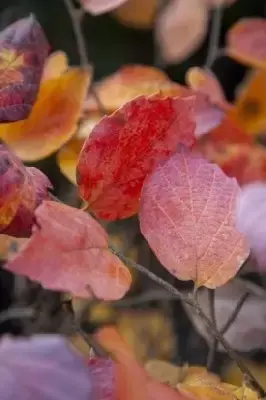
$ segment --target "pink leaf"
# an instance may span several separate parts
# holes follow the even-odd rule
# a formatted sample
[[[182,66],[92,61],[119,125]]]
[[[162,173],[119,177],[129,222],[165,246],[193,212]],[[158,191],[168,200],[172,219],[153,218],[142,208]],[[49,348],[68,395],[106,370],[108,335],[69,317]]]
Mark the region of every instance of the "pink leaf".
[[[257,259],[259,266],[264,269],[266,268],[266,184],[262,182],[254,182],[243,187],[238,200],[237,207],[237,225],[239,230],[245,234],[249,242],[251,249],[254,253]]]
[[[128,0],[80,0],[80,2],[85,10],[92,14],[93,15],[99,15],[110,11],[118,7],[127,1]]]
[[[119,259],[108,250],[108,236],[102,227],[89,215],[82,211],[56,202],[45,201],[36,209],[36,223],[33,228],[33,234],[15,258],[3,267],[13,272],[27,277],[42,284],[46,288],[55,290],[68,291],[79,297],[91,297],[92,292],[96,297],[108,300],[118,299],[126,293],[131,283],[131,276],[129,272]]]
[[[92,379],[92,399],[106,400],[118,400],[116,397],[116,365],[113,360],[102,358],[93,358],[89,360],[89,369],[90,375]]]
[[[208,133],[217,127],[221,124],[225,117],[225,112],[218,107],[212,104],[206,95],[201,93],[196,93],[195,100],[195,119],[196,125],[195,136],[198,138]]]
[[[17,399],[24,400],[71,400],[75,399],[82,400],[91,400],[92,380],[88,372],[86,364],[81,357],[72,350],[66,339],[62,338],[57,335],[37,335],[30,338],[17,339],[3,338],[0,344],[0,384],[1,400],[13,400]]]
[[[182,280],[193,280],[197,286],[205,286],[211,288],[217,287],[225,283],[235,275],[250,252],[243,237],[235,228],[235,212],[236,198],[240,190],[235,179],[227,177],[217,166],[208,162],[200,155],[183,148],[163,164],[157,167],[153,174],[149,177],[143,187],[141,203],[140,220],[141,231],[163,266],[176,277]]]
[[[88,209],[100,218],[110,220],[130,217],[138,212],[140,194],[144,180],[148,174],[150,174],[157,163],[174,153],[179,143],[191,146],[195,143],[194,128],[194,97],[185,99],[179,98],[162,98],[156,95],[148,97],[140,96],[126,104],[109,117],[104,117],[94,128],[85,142],[80,154],[77,167],[77,180],[81,195],[88,203]]]
[[[182,62],[199,48],[202,44],[207,32],[208,12],[208,6],[201,0],[172,0],[159,17],[156,28],[157,30],[158,43],[160,47],[162,56],[167,63],[173,63]]]

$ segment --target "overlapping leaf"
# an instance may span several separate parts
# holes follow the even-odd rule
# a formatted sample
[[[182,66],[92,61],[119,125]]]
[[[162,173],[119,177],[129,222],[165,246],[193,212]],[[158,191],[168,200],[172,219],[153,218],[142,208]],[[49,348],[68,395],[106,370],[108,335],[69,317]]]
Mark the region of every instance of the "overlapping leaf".
[[[206,3],[200,0],[172,0],[163,11],[157,21],[156,31],[162,56],[167,63],[175,63],[183,61],[201,46],[207,32],[208,10]]]
[[[140,216],[140,226],[142,232],[161,263],[173,275],[182,280],[193,280],[197,286],[205,286],[209,288],[215,288],[225,283],[235,275],[250,252],[243,236],[238,232],[235,226],[236,199],[240,190],[235,179],[229,178],[215,165],[208,162],[196,152],[192,153],[183,148],[163,164],[158,166],[144,184],[142,194]]]
[[[56,202],[44,201],[36,210],[36,222],[34,226],[32,236],[14,259],[5,265],[5,268],[15,273],[26,276],[35,281],[41,283],[44,287],[55,290],[68,291],[74,295],[81,297],[89,297],[93,294],[97,297],[108,300],[118,299],[124,295],[131,283],[131,275],[119,259],[108,250],[108,237],[104,230],[94,219],[84,212]],[[43,253],[40,248],[44,249]]]
[[[25,167],[19,159],[10,150],[4,143],[0,143],[0,204],[0,232],[10,235],[20,237],[29,236],[31,232],[31,228],[33,223],[35,208],[45,199],[49,197],[48,190],[52,188],[50,181],[42,172],[35,168]]]
[[[25,161],[36,161],[45,158],[57,150],[72,137],[76,130],[78,121],[86,94],[90,78],[90,73],[80,68],[71,68],[62,75],[54,79],[44,80],[41,86],[38,98],[32,110],[30,115],[26,120],[7,124],[0,124],[0,138],[4,139],[13,149],[20,158]]]
[[[66,53],[65,53],[61,51],[57,51],[52,53],[47,58],[44,67],[42,78],[42,82],[43,82],[50,79],[54,79],[60,77],[68,68],[68,59]]]
[[[76,398],[80,400],[89,400],[92,392],[92,378],[83,359],[71,349],[66,340],[58,335],[37,335],[30,338],[23,338],[17,339],[3,338],[0,343],[0,388],[2,400],[18,399],[25,400],[46,400],[50,399],[65,400],[72,400]]]
[[[109,117],[104,117],[95,127],[83,147],[79,158],[77,170],[77,180],[81,195],[88,203],[88,208],[100,218],[111,220],[129,217],[138,212],[140,192],[145,178],[151,172],[158,162],[173,154],[180,143],[190,146],[194,144],[195,139],[194,134],[195,125],[193,121],[193,99],[169,98],[161,98],[157,96],[145,97],[141,96],[130,102]]]
[[[127,1],[128,0],[80,0],[80,2],[85,10],[92,14],[93,15],[97,15],[108,12],[118,7]]]
[[[227,33],[227,54],[238,61],[253,67],[259,67],[266,68],[266,19],[262,18],[247,18],[237,21],[233,26]]]
[[[26,118],[29,114],[37,96],[45,60],[48,54],[49,48],[47,41],[41,27],[33,15],[26,18],[19,20],[7,27],[0,35],[0,99],[1,103],[0,110],[0,122],[11,121],[17,121]]]

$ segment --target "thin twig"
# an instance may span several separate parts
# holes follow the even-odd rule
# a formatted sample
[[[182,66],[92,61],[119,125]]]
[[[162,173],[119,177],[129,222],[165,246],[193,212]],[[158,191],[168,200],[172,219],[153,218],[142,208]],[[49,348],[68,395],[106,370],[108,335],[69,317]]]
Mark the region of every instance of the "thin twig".
[[[223,9],[222,5],[217,5],[214,10],[213,14],[213,18],[211,22],[211,29],[209,37],[208,51],[206,59],[205,66],[206,69],[210,69],[212,66],[216,58],[219,51],[219,45],[221,29],[223,10]]]
[[[35,316],[36,312],[33,308],[11,308],[7,310],[0,313],[0,325],[8,320],[15,319],[32,318]]]
[[[208,293],[210,312],[210,317],[216,329],[217,327],[217,323],[215,309],[215,290],[209,289],[208,288]],[[208,352],[206,365],[208,369],[210,369],[212,365],[214,360],[217,347],[217,342],[216,338],[212,338],[212,340],[209,347],[209,351]]]
[[[126,264],[131,267],[146,275],[152,280],[159,285],[163,287],[167,290],[174,296],[185,303],[194,308],[194,309],[201,318],[216,340],[224,347],[228,354],[230,358],[234,360],[243,374],[247,376],[251,386],[258,392],[261,397],[266,397],[266,392],[248,368],[243,362],[236,351],[232,349],[221,333],[217,329],[212,322],[204,312],[194,297],[185,295],[173,286],[156,275],[145,267],[126,257],[118,250],[113,247],[114,246],[109,245],[110,250]]]
[[[236,306],[236,307],[222,329],[221,328],[221,333],[224,334],[225,334],[236,319],[240,311],[250,294],[247,291],[239,300]]]

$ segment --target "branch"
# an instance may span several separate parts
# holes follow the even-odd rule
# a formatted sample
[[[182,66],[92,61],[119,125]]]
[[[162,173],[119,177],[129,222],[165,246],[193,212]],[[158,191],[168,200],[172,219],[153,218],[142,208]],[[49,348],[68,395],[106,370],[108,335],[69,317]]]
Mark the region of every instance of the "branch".
[[[239,300],[236,306],[236,307],[229,318],[228,319],[221,331],[223,335],[224,334],[225,334],[236,319],[242,307],[249,296],[250,295],[247,291]]]
[[[252,387],[258,392],[261,397],[266,397],[266,392],[260,384],[256,379],[252,373],[243,362],[236,351],[229,346],[228,342],[224,338],[222,333],[219,332],[212,322],[204,312],[197,301],[195,296],[187,296],[185,295],[173,286],[156,275],[145,267],[126,257],[118,250],[111,245],[109,245],[110,250],[118,257],[127,265],[135,269],[144,274],[156,283],[161,286],[167,290],[176,298],[194,308],[196,312],[201,318],[205,324],[212,333],[213,337],[224,347],[228,354],[230,358],[234,360],[243,374],[246,376]]]
[[[211,319],[215,327],[217,328],[216,314],[215,311],[215,290],[210,289],[206,289],[208,290],[209,303],[210,309],[210,313]],[[213,338],[213,339],[209,347],[209,348],[206,365],[208,369],[210,369],[212,365],[215,355],[217,348],[217,342],[216,338]]]
[[[11,308],[7,310],[0,313],[0,324],[6,322],[7,320],[14,319],[32,318],[35,316],[36,312],[33,308]]]
[[[212,66],[219,52],[219,43],[221,30],[222,16],[223,12],[223,8],[221,5],[217,5],[214,10],[213,14],[213,18],[211,22],[211,29],[209,37],[208,51],[206,59],[205,66],[206,69],[210,69]]]

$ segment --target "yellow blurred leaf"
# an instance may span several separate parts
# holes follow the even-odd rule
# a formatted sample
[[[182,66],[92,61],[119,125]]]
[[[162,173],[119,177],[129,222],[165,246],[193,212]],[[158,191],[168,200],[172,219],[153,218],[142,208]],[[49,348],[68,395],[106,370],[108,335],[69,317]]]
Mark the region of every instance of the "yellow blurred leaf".
[[[56,51],[51,54],[46,60],[42,77],[42,82],[43,82],[50,79],[54,79],[60,77],[68,68],[68,59],[66,54],[62,51]]]
[[[165,361],[154,359],[149,361],[145,364],[145,368],[152,377],[158,381],[162,383],[164,383],[172,387],[176,387],[177,384],[181,381],[182,375],[182,368],[179,367],[175,365]]]
[[[155,17],[158,5],[158,0],[127,0],[124,4],[114,11],[113,12],[114,17],[122,24],[126,26],[138,29],[151,29],[153,24],[154,18]]]
[[[225,368],[222,374],[224,380],[229,383],[233,385],[238,386],[240,387],[243,383],[244,379],[244,377],[242,373],[238,367],[234,362],[230,362]],[[243,360],[243,361],[247,367],[251,372],[264,389],[265,391],[266,389],[266,365],[256,363],[250,360],[246,359]]]
[[[0,234],[0,260],[5,261],[10,259],[28,239],[11,237],[12,236],[4,235]]]
[[[33,162],[45,158],[57,150],[73,136],[75,132],[91,76],[89,72],[79,68],[71,68],[58,78],[45,81],[41,85],[38,98],[32,109],[30,116],[25,120],[7,124],[0,124],[0,137],[6,141],[23,161]]]

